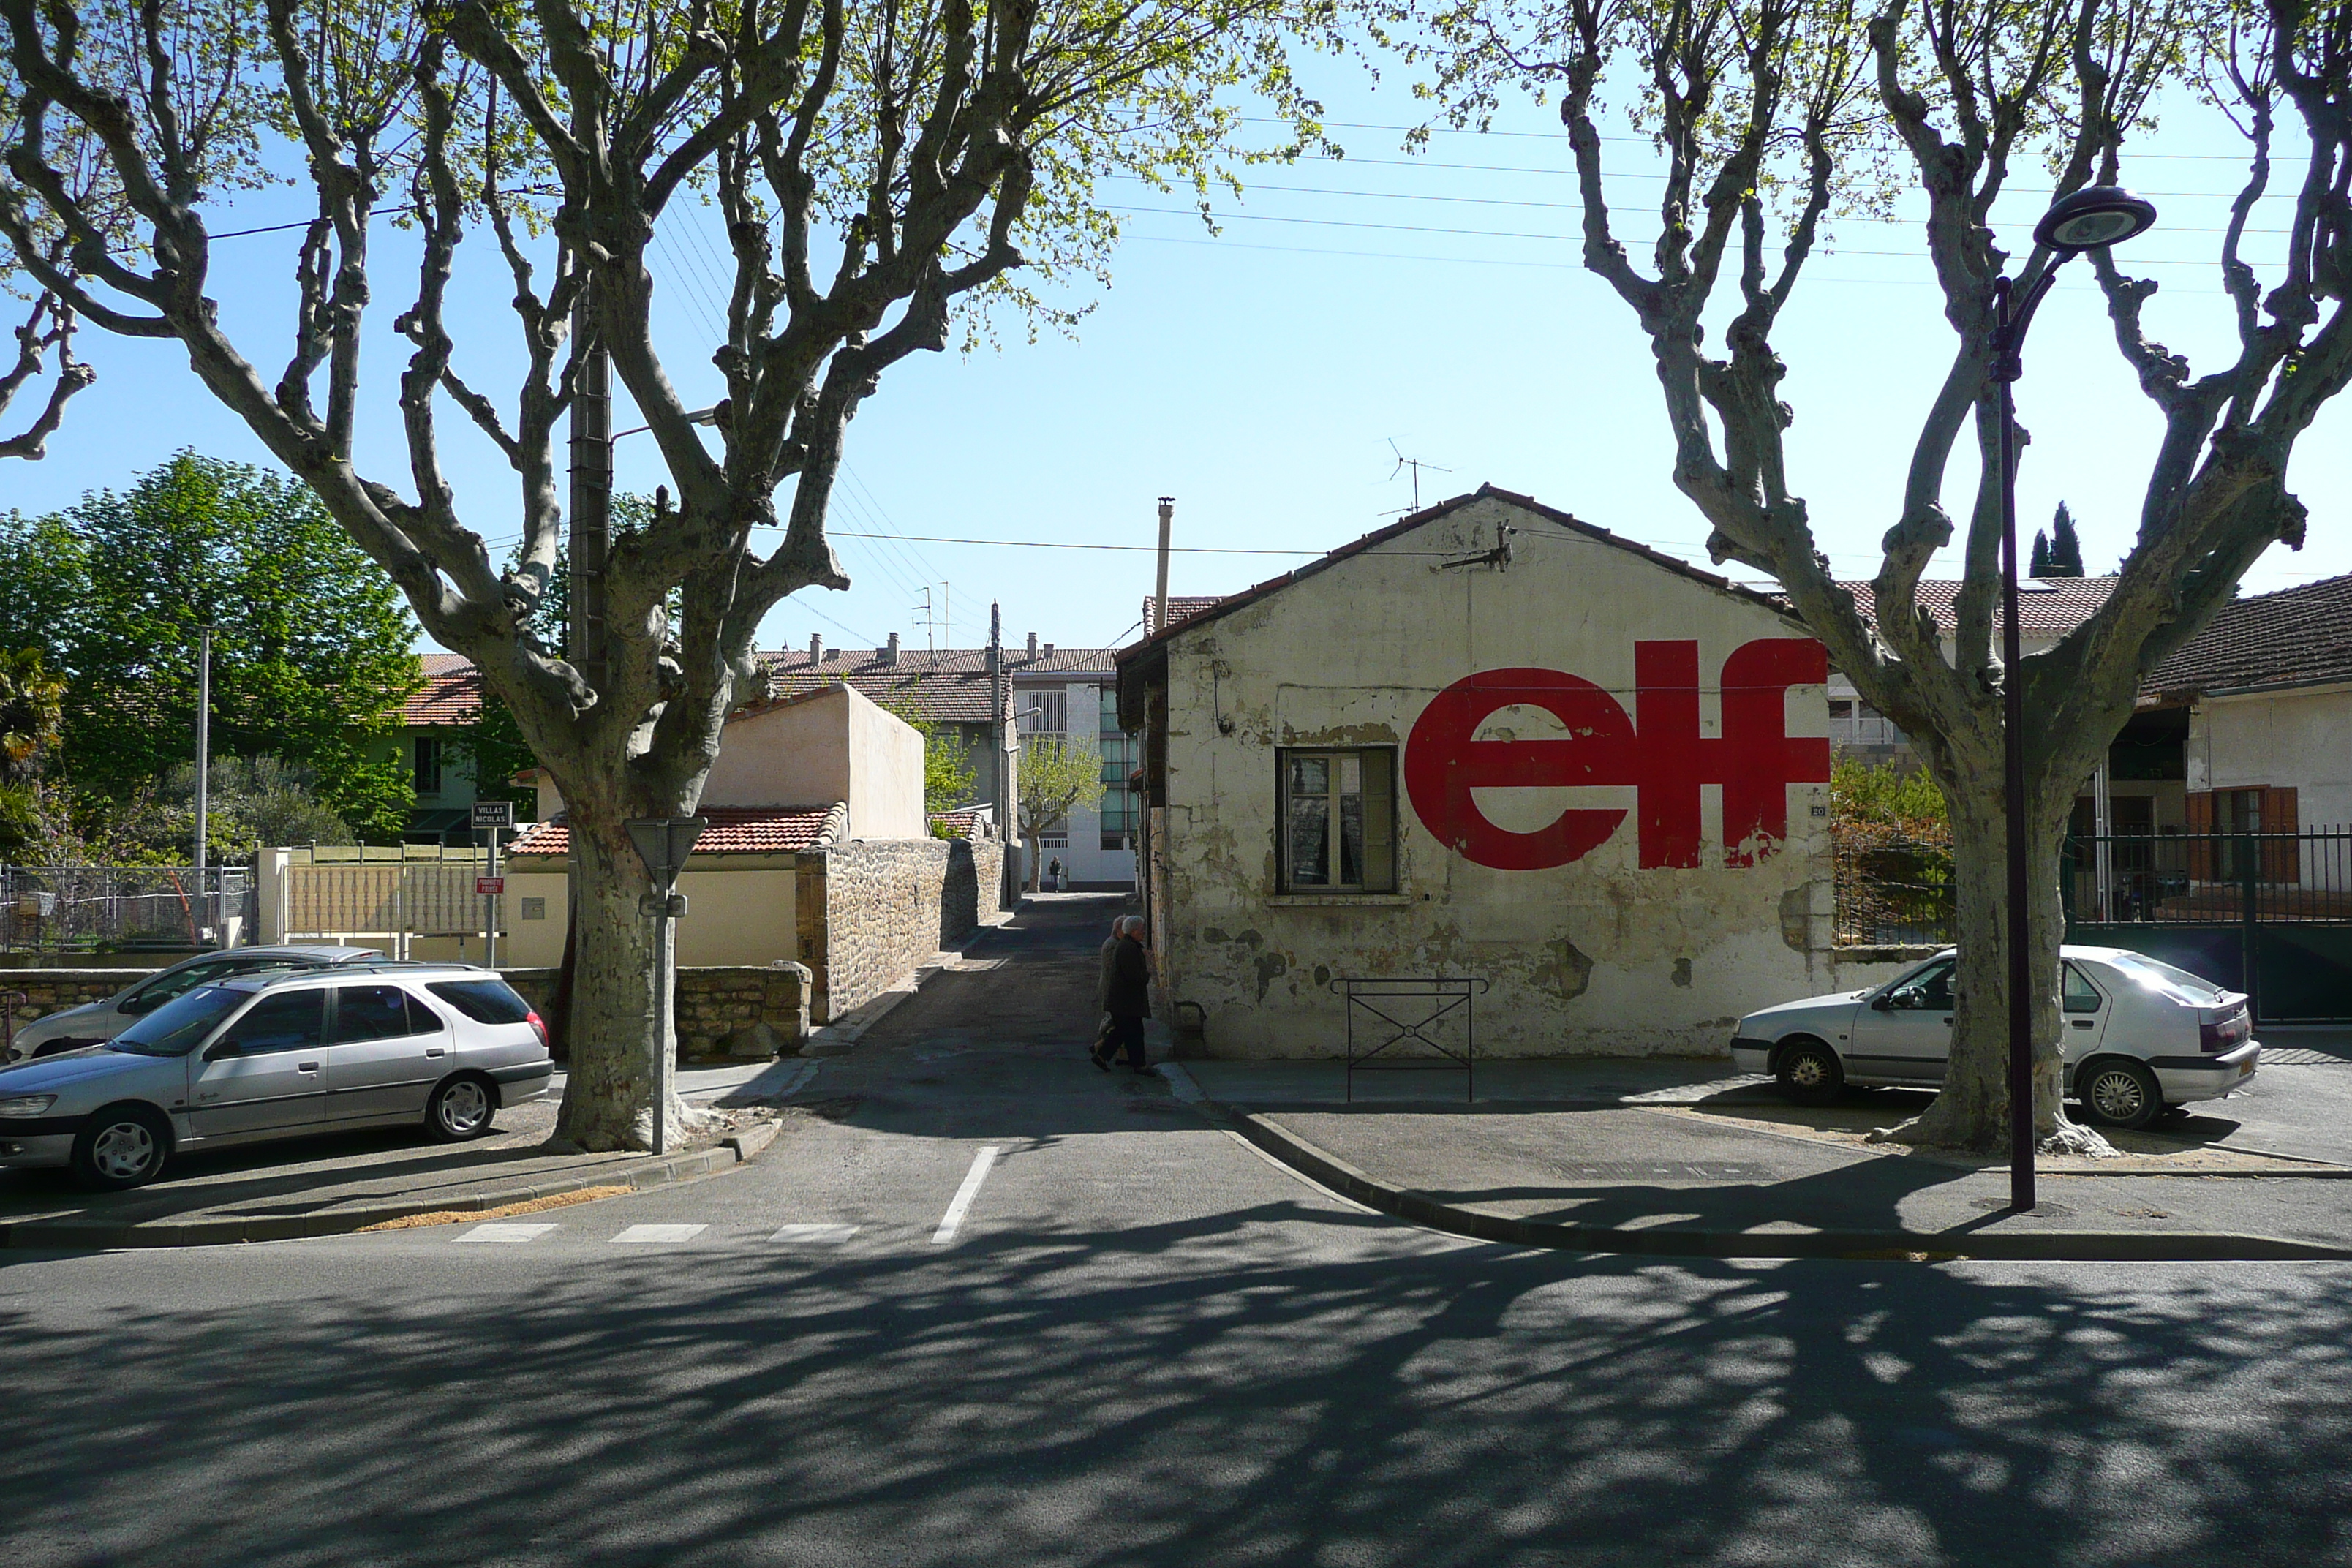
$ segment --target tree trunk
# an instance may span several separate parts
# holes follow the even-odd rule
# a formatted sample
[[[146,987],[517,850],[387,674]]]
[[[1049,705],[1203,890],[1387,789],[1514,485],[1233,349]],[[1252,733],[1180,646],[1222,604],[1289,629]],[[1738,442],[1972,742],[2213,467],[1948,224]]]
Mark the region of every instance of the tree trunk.
[[[1945,783],[1953,837],[1958,961],[1951,1050],[1941,1091],[1922,1115],[1879,1136],[1889,1142],[2000,1153],[2010,1147],[2010,942],[2005,792],[1988,782],[1999,778],[2000,758],[1979,759],[1974,780]],[[2113,1151],[2098,1134],[2064,1118],[2058,976],[2064,922],[2057,865],[2063,826],[2037,799],[2028,805],[2028,954],[2034,984],[2031,1025],[2033,1124],[2036,1148],[2045,1152],[2110,1154]]]
[[[566,799],[577,951],[568,1028],[571,1049],[567,1085],[556,1136],[593,1152],[651,1148],[656,1051],[676,1053],[675,1030],[663,1030],[656,985],[658,963],[652,921],[640,905],[654,888],[625,827],[630,811],[594,801]],[[661,1108],[674,1138],[690,1118],[673,1096]]]

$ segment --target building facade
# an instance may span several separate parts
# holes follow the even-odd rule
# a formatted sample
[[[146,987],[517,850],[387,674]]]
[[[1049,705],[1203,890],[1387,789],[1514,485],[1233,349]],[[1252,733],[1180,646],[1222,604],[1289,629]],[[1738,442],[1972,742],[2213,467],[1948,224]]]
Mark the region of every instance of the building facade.
[[[1215,1056],[1327,1056],[1343,1049],[1349,1020],[1335,984],[1438,976],[1485,982],[1476,1007],[1479,1050],[1500,1055],[1717,1053],[1739,1014],[1831,985],[1826,656],[1776,602],[1520,497],[1489,488],[1423,511],[1293,573],[1171,623],[1119,657],[1121,716],[1143,739],[1149,835],[1146,883],[1166,1003]]]

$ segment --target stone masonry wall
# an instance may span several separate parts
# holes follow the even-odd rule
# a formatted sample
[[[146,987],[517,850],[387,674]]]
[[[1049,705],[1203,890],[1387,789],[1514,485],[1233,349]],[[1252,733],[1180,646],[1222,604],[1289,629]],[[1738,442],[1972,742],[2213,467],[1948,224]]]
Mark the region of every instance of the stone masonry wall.
[[[812,1017],[820,1024],[831,1022],[897,985],[933,954],[962,941],[998,910],[1004,844],[999,838],[855,841],[802,853],[796,900],[801,952],[816,977]]]
[[[153,969],[107,968],[103,969],[14,969],[0,971],[0,993],[21,993],[28,999],[14,1005],[13,1020],[17,1026],[57,1011],[110,997],[157,971]]]
[[[681,1057],[725,1056],[730,1037],[748,1038],[762,1024],[773,1036],[770,1050],[796,1051],[808,1031],[809,973],[803,965],[792,963],[761,967],[714,966],[682,967],[678,972],[676,999],[677,1034]],[[557,972],[552,967],[502,970],[503,977],[535,1007],[543,1011],[552,999]]]

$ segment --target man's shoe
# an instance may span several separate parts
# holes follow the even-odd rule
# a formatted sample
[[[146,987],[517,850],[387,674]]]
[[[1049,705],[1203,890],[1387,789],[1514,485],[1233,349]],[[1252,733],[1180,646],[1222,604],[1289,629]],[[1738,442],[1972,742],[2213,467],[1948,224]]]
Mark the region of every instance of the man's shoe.
[[[1107,1058],[1098,1053],[1090,1051],[1089,1059],[1098,1068],[1108,1073],[1111,1070],[1109,1062]]]

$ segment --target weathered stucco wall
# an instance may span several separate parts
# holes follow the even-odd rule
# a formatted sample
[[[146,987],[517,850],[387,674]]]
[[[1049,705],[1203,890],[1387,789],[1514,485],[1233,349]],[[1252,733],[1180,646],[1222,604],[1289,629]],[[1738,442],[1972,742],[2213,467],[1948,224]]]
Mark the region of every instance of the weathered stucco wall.
[[[1785,795],[1787,841],[1724,846],[1726,778],[1827,776],[1827,709],[1819,675],[1780,692],[1753,656],[1737,668],[1738,743],[1727,742],[1723,669],[1737,650],[1767,640],[1817,662],[1818,647],[1767,607],[1489,497],[1176,637],[1170,648],[1162,911],[1167,997],[1202,1007],[1213,1055],[1314,1056],[1342,1049],[1343,1007],[1327,984],[1337,976],[1480,975],[1494,986],[1477,1006],[1481,1054],[1717,1054],[1739,1014],[1830,988],[1826,784],[1772,784]],[[1286,895],[1277,890],[1277,747],[1397,747],[1397,890],[1391,894]],[[1623,716],[1589,692],[1560,699],[1575,723],[1543,706],[1514,702],[1449,735],[1444,722],[1414,734],[1435,698],[1475,675],[1530,690],[1559,671],[1598,688]],[[1566,811],[1622,811],[1613,833],[1569,863],[1520,870],[1481,862],[1528,856]],[[1538,782],[1464,788],[1475,814],[1423,809],[1481,771]],[[1494,549],[1499,525],[1516,528],[1507,563],[1448,564]]]
[[[997,911],[1003,846],[1000,839],[855,841],[802,854],[797,907],[801,913],[800,949],[815,977],[813,1015],[818,1023],[829,1022],[900,984],[933,954],[963,940]]]

